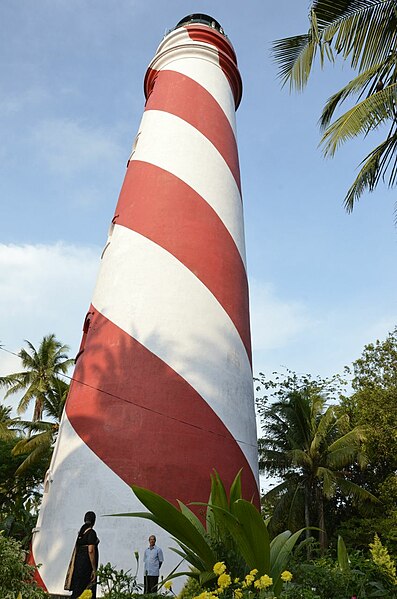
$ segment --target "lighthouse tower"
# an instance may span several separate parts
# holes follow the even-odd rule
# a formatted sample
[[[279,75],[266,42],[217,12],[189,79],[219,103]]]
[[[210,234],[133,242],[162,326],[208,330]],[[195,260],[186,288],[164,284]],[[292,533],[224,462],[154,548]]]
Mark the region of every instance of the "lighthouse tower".
[[[63,594],[63,583],[71,551],[85,511],[96,511],[101,561],[126,569],[133,567],[133,550],[144,551],[149,534],[155,531],[165,552],[164,576],[177,563],[177,557],[167,549],[171,542],[164,531],[157,531],[151,522],[133,518],[108,518],[105,514],[144,511],[129,485],[134,484],[153,490],[172,502],[208,501],[211,471],[215,468],[228,486],[241,468],[244,497],[258,499],[257,452],[252,377],[248,294],[243,223],[243,212],[234,114],[241,98],[242,87],[234,50],[218,21],[205,15],[189,15],[164,37],[147,71],[144,84],[146,105],[102,255],[100,269],[93,298],[84,322],[83,337],[52,462],[45,481],[43,501],[32,545],[32,556],[39,569],[40,582],[50,593]]]

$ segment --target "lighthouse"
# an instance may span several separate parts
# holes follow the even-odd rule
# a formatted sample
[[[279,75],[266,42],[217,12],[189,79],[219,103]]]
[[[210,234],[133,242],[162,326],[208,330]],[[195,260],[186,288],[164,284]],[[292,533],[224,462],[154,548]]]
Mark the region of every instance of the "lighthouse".
[[[91,304],[84,319],[82,340],[52,461],[44,483],[43,500],[32,544],[32,558],[40,566],[38,575],[43,587],[53,594],[67,594],[62,587],[77,531],[86,510],[97,512],[96,530],[100,539],[100,561],[125,569],[133,568],[133,551],[138,550],[141,556],[150,534],[155,531],[165,552],[164,575],[177,563],[177,556],[166,549],[172,543],[164,531],[156,530],[151,522],[134,518],[109,518],[108,514],[145,511],[129,486],[135,484],[160,494],[172,503],[208,500],[211,472],[216,469],[227,487],[241,468],[244,497],[258,501],[257,449],[252,377],[249,308],[241,187],[236,136],[235,113],[241,98],[242,86],[234,49],[219,23],[207,15],[195,14],[183,19],[165,36],[147,70],[144,82],[145,104],[142,120],[128,161],[126,174],[101,256],[99,273]]]

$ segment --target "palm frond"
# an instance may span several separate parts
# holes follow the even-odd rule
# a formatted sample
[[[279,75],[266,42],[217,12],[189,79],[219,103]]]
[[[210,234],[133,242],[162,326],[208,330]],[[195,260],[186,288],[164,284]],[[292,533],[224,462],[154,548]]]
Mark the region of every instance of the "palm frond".
[[[393,84],[373,95],[368,97],[353,107],[336,120],[325,132],[320,143],[324,146],[323,152],[325,156],[333,156],[340,145],[348,140],[362,134],[366,134],[371,130],[379,126],[379,124],[389,119],[394,119],[395,115],[395,100],[397,88],[397,84]]]
[[[343,477],[338,477],[337,482],[338,486],[341,490],[345,496],[350,496],[354,500],[359,502],[368,501],[375,503],[380,501],[370,492],[349,480]]]
[[[311,456],[303,450],[295,448],[289,451],[288,454],[290,455],[292,463],[299,467],[306,468],[312,468],[313,462]]]
[[[397,170],[397,132],[388,136],[388,138],[380,144],[361,162],[362,166],[355,180],[346,194],[344,201],[344,206],[348,212],[352,212],[355,204],[360,198],[365,191],[373,191],[376,187],[381,177],[385,177],[388,166],[392,165],[388,183],[389,187],[393,186],[396,182]]]
[[[322,494],[328,499],[334,495],[337,487],[336,481],[337,481],[336,473],[328,468],[320,466],[317,470],[317,477],[322,483]]]
[[[350,95],[357,94],[361,95],[370,85],[374,80],[378,81],[380,78],[385,82],[388,78],[390,70],[395,68],[395,62],[394,57],[383,63],[379,63],[361,73],[354,78],[345,86],[340,90],[331,96],[327,101],[323,109],[319,122],[320,127],[322,130],[326,129],[329,125],[337,107],[345,101]],[[375,91],[371,88],[369,93],[373,93]]]
[[[383,63],[395,51],[397,36],[397,25],[395,0],[314,0],[309,17],[309,32],[305,34],[277,40],[273,44],[272,52],[275,61],[279,66],[279,75],[284,85],[287,81],[300,92],[306,84],[312,68],[317,49],[319,50],[321,67],[325,56],[333,62],[334,58],[333,49],[345,59],[350,58],[351,66],[362,71],[371,68],[376,64]]]
[[[51,430],[47,430],[38,434],[28,438],[22,439],[16,444],[12,450],[12,455],[22,455],[26,453],[31,453],[35,450],[40,447],[45,447],[45,451],[52,445],[53,431]]]
[[[317,43],[311,34],[305,34],[284,39],[276,40],[273,45],[273,54],[275,62],[279,64],[279,76],[283,86],[289,81],[291,88],[295,87],[299,91],[303,90],[308,80],[316,53]]]
[[[20,465],[15,472],[17,476],[21,475],[32,466],[36,464],[45,456],[47,452],[49,453],[50,447],[45,443],[39,445],[30,453]],[[48,464],[50,461],[50,455],[48,455]]]
[[[326,438],[329,434],[330,428],[335,420],[334,407],[330,406],[323,415],[318,423],[317,428],[312,440],[310,449],[310,453],[317,452],[320,450],[321,445]]]
[[[360,70],[365,70],[377,63],[383,62],[395,49],[397,38],[396,34],[397,30],[396,6],[394,0],[315,0],[313,7],[322,34],[321,41],[332,43],[336,52],[342,54],[344,59],[350,58],[351,66]]]

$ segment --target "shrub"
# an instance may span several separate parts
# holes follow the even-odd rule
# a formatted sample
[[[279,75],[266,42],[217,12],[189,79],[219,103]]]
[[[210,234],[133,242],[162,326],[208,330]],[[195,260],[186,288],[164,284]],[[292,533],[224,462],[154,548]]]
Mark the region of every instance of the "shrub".
[[[199,583],[195,578],[189,577],[178,596],[178,599],[192,599],[200,593],[201,587]]]
[[[33,581],[34,567],[30,566],[25,563],[26,552],[22,548],[21,543],[12,538],[5,537],[0,532],[0,595],[1,599],[15,599],[20,592],[23,599],[42,599],[48,596],[42,589],[38,588],[35,582]]]
[[[315,599],[319,597],[323,599],[330,599],[350,597],[355,595],[361,599],[372,597],[383,597],[388,599],[397,598],[397,587],[391,584],[385,575],[373,561],[364,557],[361,552],[349,552],[349,567],[346,571],[341,570],[338,563],[330,557],[324,557],[301,563],[296,562],[291,565],[291,569],[294,575],[294,581],[287,595],[288,599]]]
[[[274,582],[273,589],[275,597],[279,594],[282,586],[281,573],[286,569],[289,557],[302,532],[298,531],[293,534],[289,531],[284,531],[270,541],[267,526],[259,510],[250,502],[242,499],[241,471],[236,475],[228,494],[216,470],[211,477],[211,491],[208,504],[192,504],[206,507],[205,526],[186,505],[179,501],[179,509],[154,492],[133,485],[132,489],[142,504],[147,508],[148,512],[114,515],[139,517],[151,520],[169,533],[179,545],[180,549],[172,549],[190,565],[190,572],[172,574],[172,578],[186,574],[199,580],[201,585],[210,588],[216,584],[216,576],[213,570],[214,564],[221,561],[226,563],[232,578],[241,578],[254,569],[261,575],[269,575]]]
[[[97,573],[98,584],[103,588],[105,599],[133,599],[142,587],[137,581],[136,575],[131,575],[130,571],[118,570],[109,563],[100,566]]]

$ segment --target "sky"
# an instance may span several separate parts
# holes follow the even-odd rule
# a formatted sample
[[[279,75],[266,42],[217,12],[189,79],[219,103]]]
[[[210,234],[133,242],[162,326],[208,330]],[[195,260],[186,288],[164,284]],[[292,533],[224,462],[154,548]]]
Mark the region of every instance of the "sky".
[[[143,78],[162,36],[186,15],[197,11],[209,14],[220,22],[235,48],[244,85],[242,102],[237,113],[238,139],[243,190],[255,374],[289,369],[329,377],[360,356],[365,343],[384,338],[397,322],[397,287],[395,274],[397,234],[394,218],[395,193],[381,184],[375,193],[365,195],[350,216],[343,209],[343,198],[355,176],[357,164],[377,141],[371,138],[346,144],[333,160],[324,159],[318,146],[320,138],[317,122],[326,99],[352,76],[346,65],[315,69],[306,91],[300,94],[281,87],[270,51],[272,40],[307,31],[308,0],[282,0],[272,3],[255,0],[245,3],[234,0],[176,0],[158,1],[116,0],[1,0],[0,13],[0,343],[9,350],[18,352],[26,338],[37,346],[44,335],[53,332],[77,354],[83,320],[91,299],[101,254],[125,172],[126,163],[144,109]],[[0,351],[0,376],[20,369],[17,359],[10,354]]]

